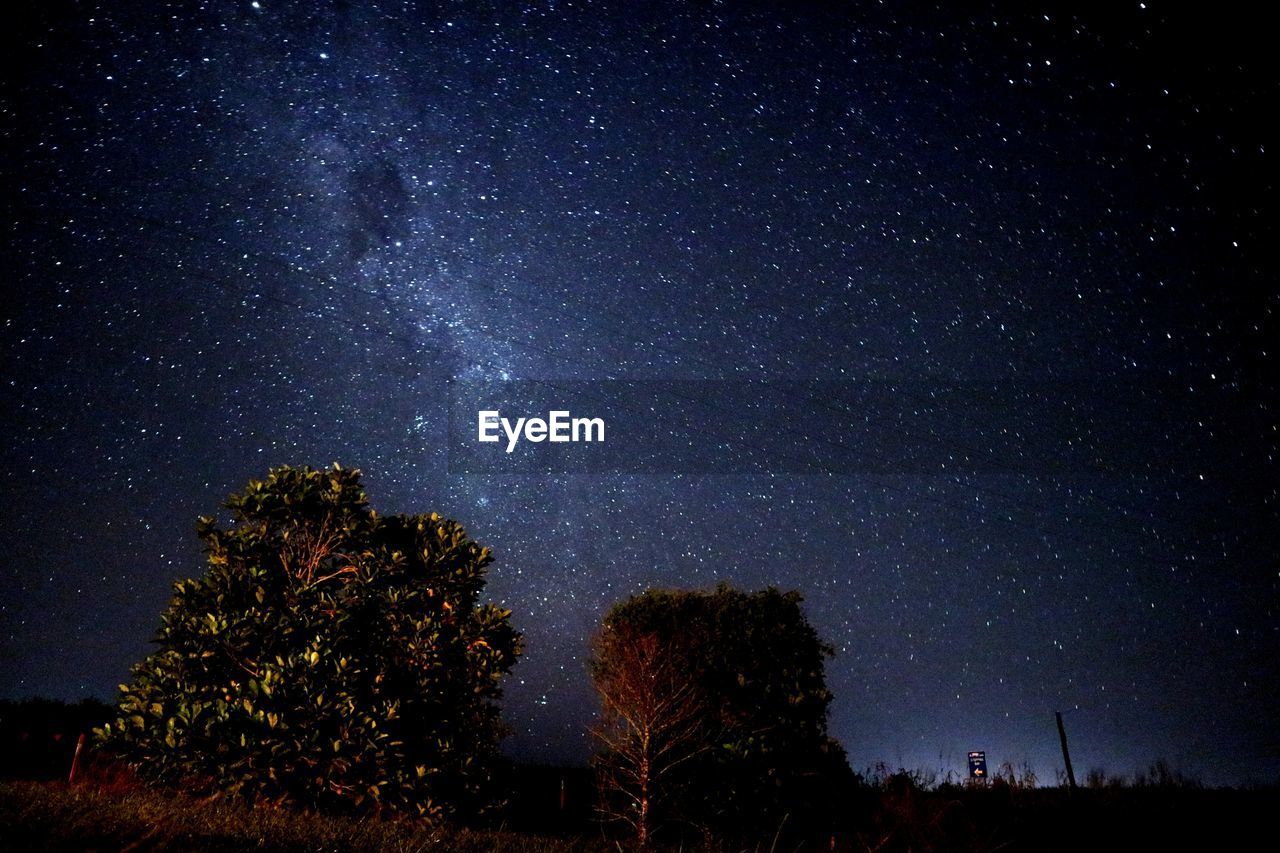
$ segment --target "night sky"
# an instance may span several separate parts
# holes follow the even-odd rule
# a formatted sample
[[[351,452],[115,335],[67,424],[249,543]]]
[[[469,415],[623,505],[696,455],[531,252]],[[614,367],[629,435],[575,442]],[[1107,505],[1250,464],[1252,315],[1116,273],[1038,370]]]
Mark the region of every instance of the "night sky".
[[[8,13],[0,88],[3,217],[2,456],[0,696],[110,697],[147,649],[174,580],[203,571],[193,520],[273,465],[341,463],[362,469],[373,506],[384,512],[440,511],[496,552],[487,594],[512,608],[528,643],[504,699],[511,754],[530,760],[582,762],[594,703],[583,662],[587,637],[611,602],[650,586],[777,585],[802,591],[810,618],[831,645],[832,730],[857,770],[875,763],[963,770],[967,750],[1031,766],[1048,782],[1061,766],[1053,710],[1064,710],[1076,769],[1130,773],[1159,757],[1212,783],[1280,777],[1280,573],[1277,558],[1276,181],[1270,128],[1280,78],[1262,21],[1219,3],[1183,14],[1159,2],[1114,4],[1104,16],[1070,10],[1079,5],[682,3],[70,3],[57,0]],[[573,445],[545,472],[494,455],[483,472],[451,463],[448,409],[463,386],[520,380],[573,394],[604,380],[650,380],[665,464],[575,469]],[[746,415],[754,430],[718,444],[718,423]],[[600,410],[614,436],[625,444],[630,418]]]

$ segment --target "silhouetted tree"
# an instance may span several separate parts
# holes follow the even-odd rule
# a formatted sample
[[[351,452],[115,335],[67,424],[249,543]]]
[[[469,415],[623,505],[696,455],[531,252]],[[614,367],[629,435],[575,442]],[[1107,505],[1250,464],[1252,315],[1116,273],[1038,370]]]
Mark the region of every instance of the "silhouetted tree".
[[[432,515],[380,516],[370,508],[357,471],[336,466],[329,471],[280,467],[227,501],[235,522],[225,529],[210,518],[199,519],[198,532],[209,557],[203,577],[177,582],[157,638],[159,649],[135,667],[131,684],[122,685],[117,718],[99,733],[145,776],[171,782],[186,782],[310,806],[393,808],[431,818],[480,810],[487,804],[500,727],[496,704],[500,678],[513,666],[522,645],[506,611],[478,601],[491,555],[455,522]]]
[[[653,637],[694,700],[699,720],[690,726],[699,733],[703,743],[666,783],[664,795],[681,820],[720,834],[769,832],[789,820],[807,831],[820,830],[831,819],[840,790],[852,781],[841,747],[827,735],[827,711],[832,697],[825,684],[825,661],[834,651],[822,642],[802,611],[800,594],[771,588],[749,594],[722,585],[711,592],[652,590],[616,605],[604,619],[604,628],[620,637]],[[600,760],[609,761],[609,748]]]

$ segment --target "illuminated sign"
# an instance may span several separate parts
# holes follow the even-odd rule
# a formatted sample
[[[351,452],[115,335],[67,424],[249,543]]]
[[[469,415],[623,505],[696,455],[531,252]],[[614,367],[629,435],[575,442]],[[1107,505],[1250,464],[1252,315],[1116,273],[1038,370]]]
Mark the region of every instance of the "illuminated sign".
[[[984,751],[972,751],[968,753],[968,759],[969,775],[971,779],[984,779],[988,776],[986,760]]]

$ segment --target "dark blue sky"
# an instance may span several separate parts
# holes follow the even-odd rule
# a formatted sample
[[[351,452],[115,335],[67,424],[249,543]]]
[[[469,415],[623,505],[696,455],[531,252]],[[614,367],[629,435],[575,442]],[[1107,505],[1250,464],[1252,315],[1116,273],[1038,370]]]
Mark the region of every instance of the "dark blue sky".
[[[2,694],[110,697],[151,636],[174,579],[201,572],[193,519],[274,464],[359,466],[378,510],[444,512],[496,551],[488,591],[511,608],[529,643],[504,702],[517,756],[581,761],[593,703],[583,665],[584,640],[610,603],[648,586],[774,585],[801,590],[811,619],[839,652],[829,666],[833,729],[858,769],[877,761],[963,770],[968,749],[1033,767],[1048,780],[1060,765],[1052,710],[1065,709],[1077,768],[1128,773],[1159,757],[1215,783],[1279,776],[1275,177],[1267,119],[1279,93],[1261,22],[1228,6],[1184,14],[1156,1],[1082,15],[1069,4],[849,4],[290,4],[260,3],[41,3],[6,26],[2,96],[4,266],[2,563],[10,593],[0,605]],[[447,411],[459,385],[523,379],[581,391],[604,379],[655,381],[665,464],[605,470],[449,467]]]

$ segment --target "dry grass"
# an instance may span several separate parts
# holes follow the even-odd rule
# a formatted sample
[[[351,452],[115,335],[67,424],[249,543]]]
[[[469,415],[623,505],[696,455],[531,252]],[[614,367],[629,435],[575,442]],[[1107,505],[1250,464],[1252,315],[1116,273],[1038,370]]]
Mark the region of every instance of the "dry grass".
[[[552,838],[502,831],[430,828],[407,822],[318,815],[267,807],[253,807],[220,799],[204,800],[142,788],[111,791],[89,786],[69,787],[61,783],[0,780],[0,837],[5,850],[100,851],[384,851],[527,851],[553,853],[617,849],[598,840]]]

